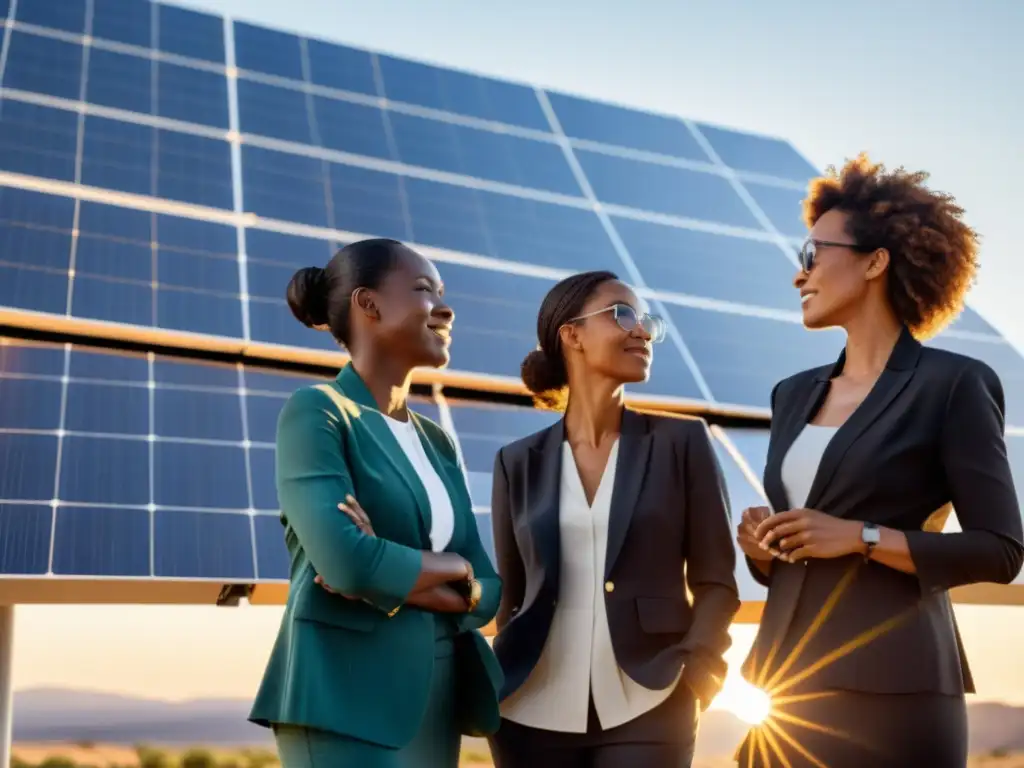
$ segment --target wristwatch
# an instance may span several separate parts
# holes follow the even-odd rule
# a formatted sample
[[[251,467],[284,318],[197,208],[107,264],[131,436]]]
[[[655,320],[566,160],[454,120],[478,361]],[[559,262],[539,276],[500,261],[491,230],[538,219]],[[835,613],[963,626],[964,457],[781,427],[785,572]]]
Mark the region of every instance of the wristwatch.
[[[875,523],[864,522],[862,526],[861,535],[861,540],[866,546],[866,550],[864,554],[864,558],[865,562],[870,561],[874,549],[880,541],[880,531]]]

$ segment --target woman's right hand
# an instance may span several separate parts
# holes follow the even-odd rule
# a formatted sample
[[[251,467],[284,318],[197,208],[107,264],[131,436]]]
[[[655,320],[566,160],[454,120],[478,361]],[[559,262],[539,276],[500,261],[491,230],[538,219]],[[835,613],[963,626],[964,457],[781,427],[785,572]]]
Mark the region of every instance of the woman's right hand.
[[[773,558],[773,554],[761,547],[759,541],[754,534],[759,524],[771,515],[771,510],[764,506],[746,508],[737,529],[737,542],[744,554],[752,560],[759,562],[770,562]]]

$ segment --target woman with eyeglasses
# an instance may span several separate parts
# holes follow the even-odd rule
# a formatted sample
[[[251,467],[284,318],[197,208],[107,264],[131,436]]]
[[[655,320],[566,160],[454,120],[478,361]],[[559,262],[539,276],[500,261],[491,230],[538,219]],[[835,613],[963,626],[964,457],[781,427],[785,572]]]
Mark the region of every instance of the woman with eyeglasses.
[[[623,407],[623,386],[648,379],[654,346],[666,333],[661,319],[646,313],[638,296],[610,272],[588,272],[567,278],[552,288],[541,305],[537,324],[539,347],[522,361],[522,381],[543,405],[566,411],[556,425],[500,449],[495,461],[492,507],[496,561],[504,585],[493,646],[505,674],[501,728],[490,741],[497,768],[677,768],[691,764],[699,713],[717,693],[727,669],[722,657],[730,642],[728,627],[739,606],[726,491],[705,423],[701,419],[643,414]]]
[[[977,266],[977,238],[952,198],[926,188],[926,174],[887,170],[861,156],[812,183],[803,211],[810,229],[794,284],[801,298],[804,325],[811,329],[842,327],[847,345],[836,363],[799,373],[778,383],[771,392],[772,426],[763,484],[772,507],[745,510],[737,535],[753,576],[769,589],[758,633],[743,670],[747,680],[771,693],[773,714],[748,734],[736,758],[740,766],[829,766],[833,768],[960,768],[966,765],[968,736],[964,693],[975,691],[947,590],[981,582],[1010,583],[1024,561],[1021,518],[1004,440],[1004,392],[998,376],[983,362],[919,343],[943,329],[960,311]],[[952,506],[962,532],[941,533]]]

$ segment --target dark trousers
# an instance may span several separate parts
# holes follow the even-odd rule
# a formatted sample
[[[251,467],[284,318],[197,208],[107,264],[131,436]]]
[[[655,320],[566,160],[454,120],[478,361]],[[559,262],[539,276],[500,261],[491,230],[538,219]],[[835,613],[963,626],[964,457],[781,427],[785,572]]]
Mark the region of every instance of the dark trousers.
[[[673,694],[662,704],[632,721],[607,730],[601,728],[591,699],[587,733],[564,733],[528,727],[503,719],[500,730],[489,740],[495,768],[691,768],[699,718],[697,702],[689,688],[681,681]]]
[[[778,711],[765,723],[750,730],[736,754],[736,762],[743,768],[809,768],[823,765],[834,768],[964,768],[967,764],[968,740],[966,709],[964,697],[935,694],[877,694],[841,691],[828,691],[815,694],[797,696],[777,706]]]

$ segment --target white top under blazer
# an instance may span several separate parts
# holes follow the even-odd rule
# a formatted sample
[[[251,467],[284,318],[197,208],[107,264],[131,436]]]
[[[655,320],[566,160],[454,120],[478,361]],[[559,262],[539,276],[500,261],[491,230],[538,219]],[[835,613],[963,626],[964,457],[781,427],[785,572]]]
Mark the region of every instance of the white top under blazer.
[[[837,431],[839,427],[822,426],[807,424],[794,441],[783,460],[781,471],[782,480],[790,505],[794,508],[804,508],[824,452]]]
[[[554,615],[541,657],[524,684],[502,702],[502,716],[519,724],[545,730],[575,733],[586,733],[591,691],[601,728],[605,730],[624,724],[652,709],[669,697],[678,681],[664,690],[651,690],[637,683],[621,670],[615,658],[606,614],[604,580],[608,527],[619,445],[617,440],[612,448],[592,505],[588,503],[569,442],[563,443],[559,515],[560,543],[560,590]]]
[[[430,538],[432,551],[441,553],[450,542],[454,531],[454,511],[447,489],[427,455],[411,416],[405,423],[381,414],[424,487],[429,501],[431,520]]]

